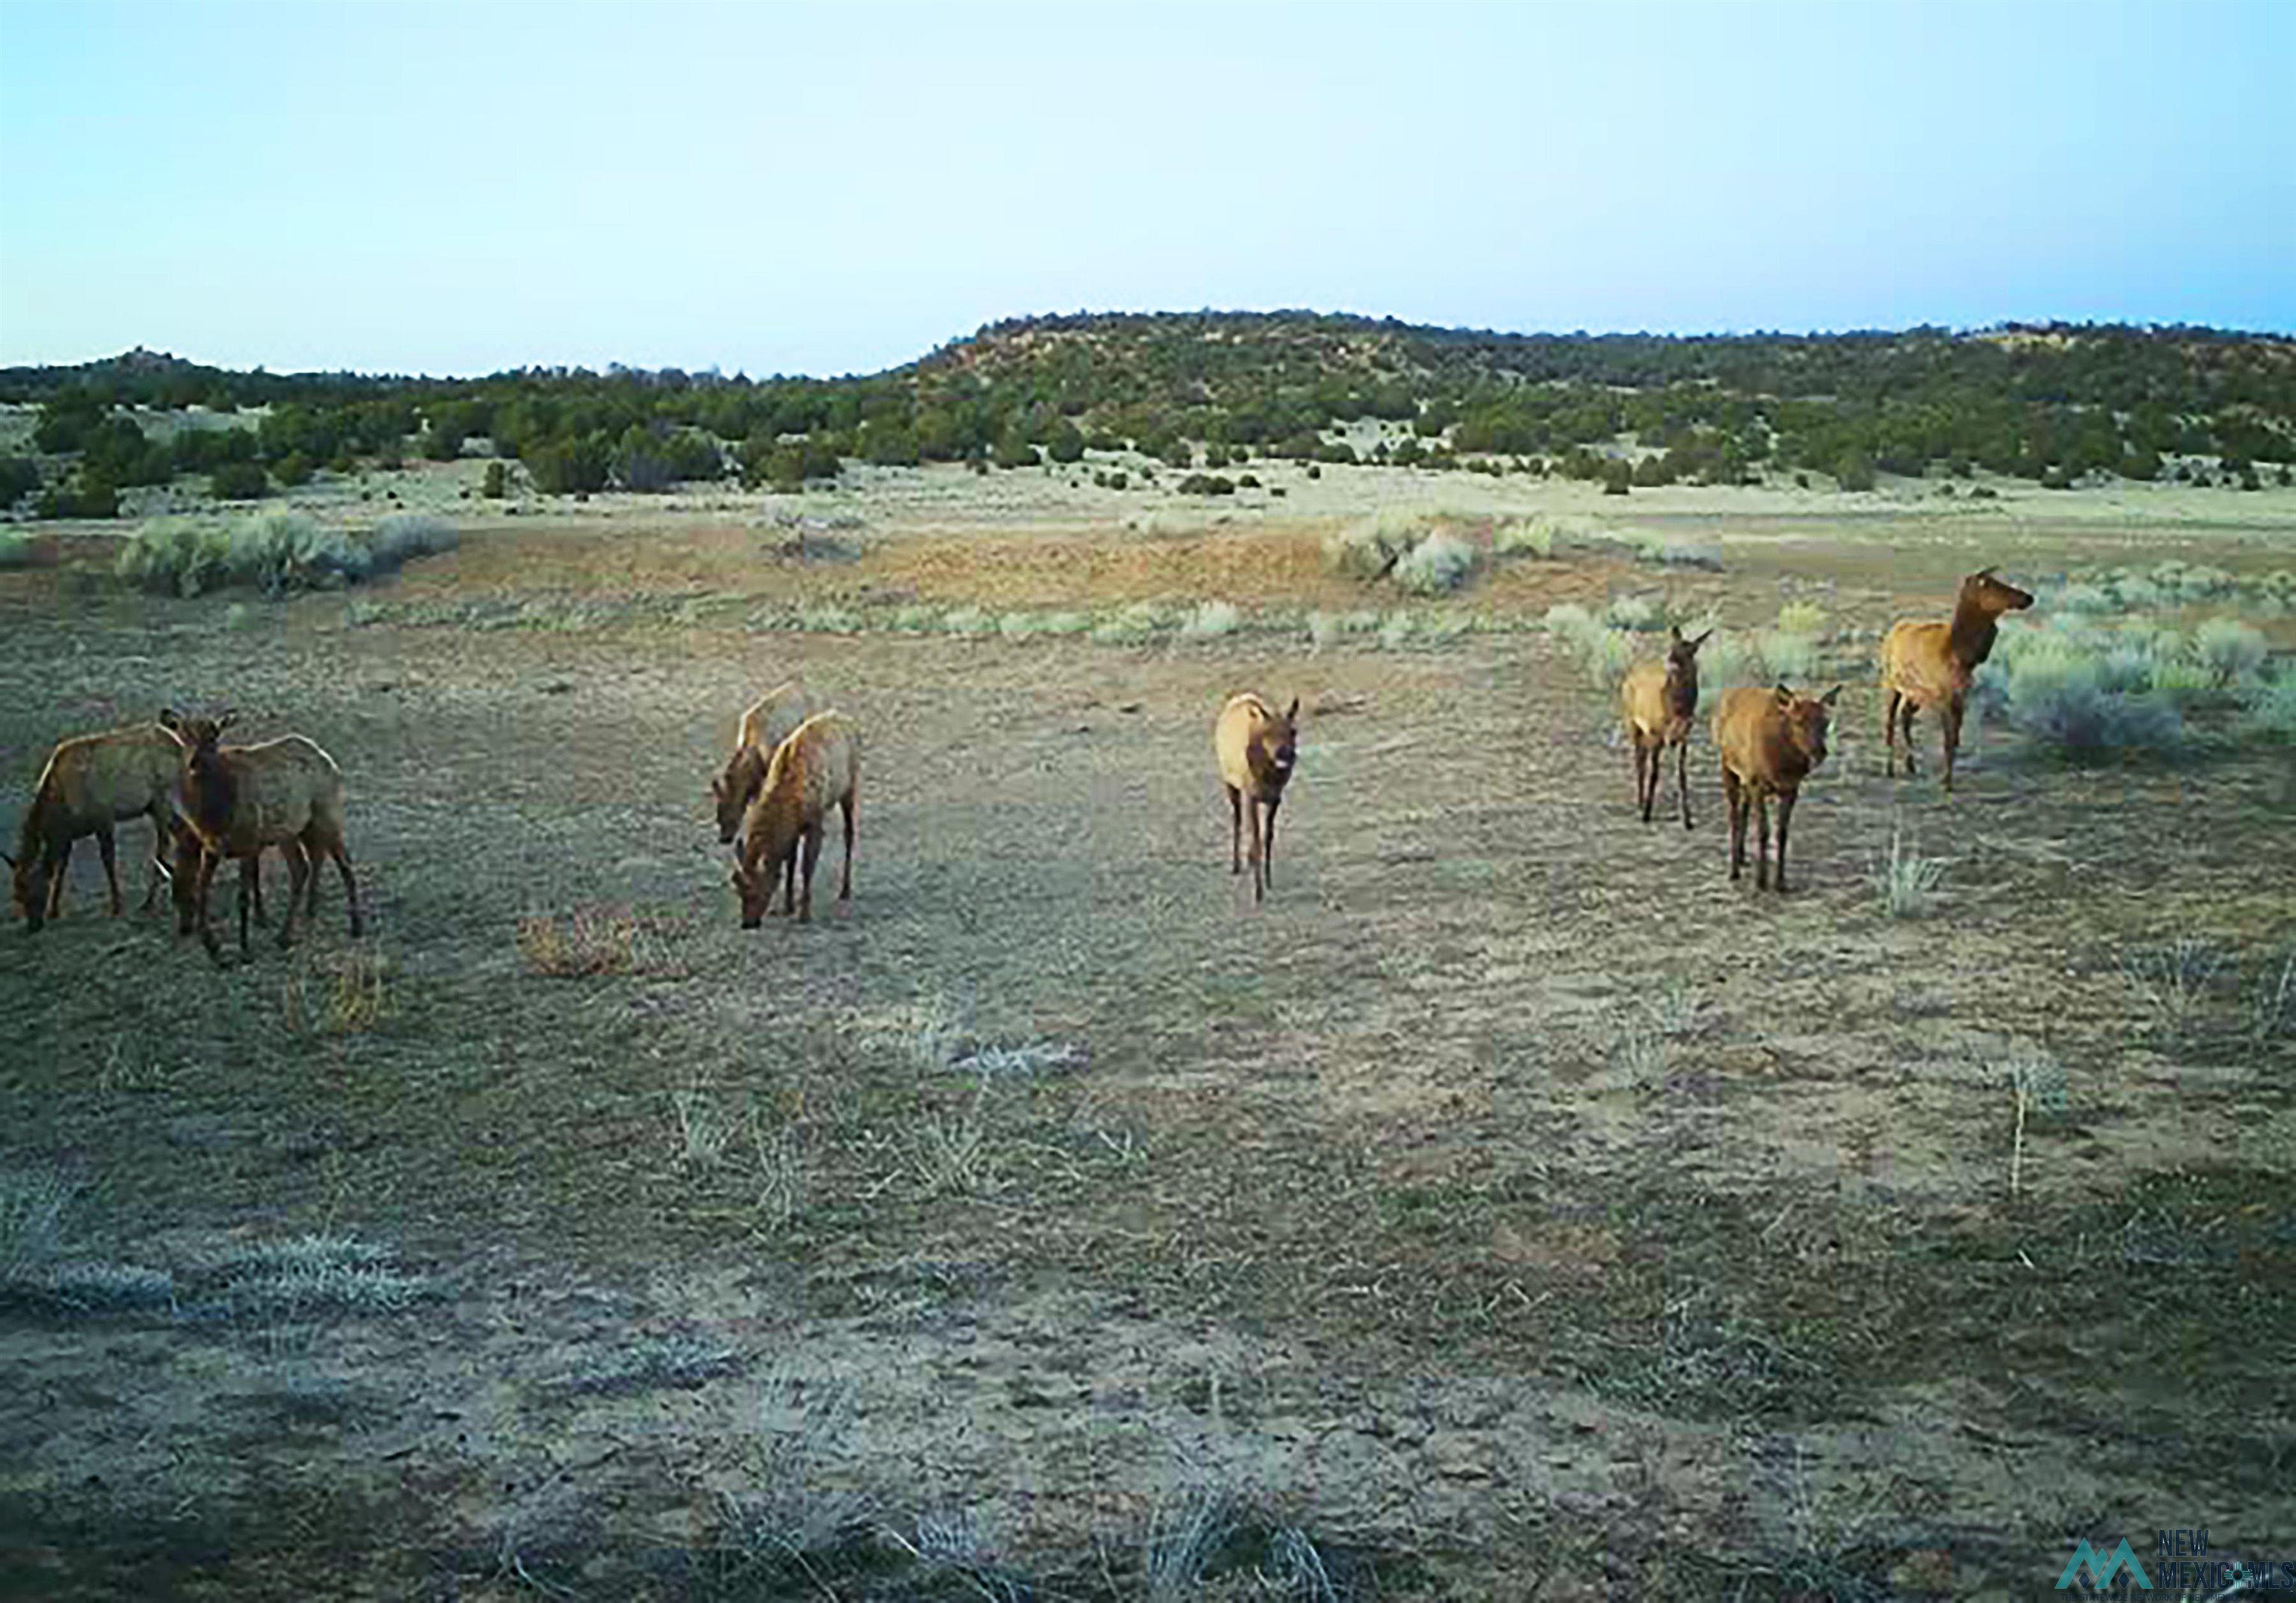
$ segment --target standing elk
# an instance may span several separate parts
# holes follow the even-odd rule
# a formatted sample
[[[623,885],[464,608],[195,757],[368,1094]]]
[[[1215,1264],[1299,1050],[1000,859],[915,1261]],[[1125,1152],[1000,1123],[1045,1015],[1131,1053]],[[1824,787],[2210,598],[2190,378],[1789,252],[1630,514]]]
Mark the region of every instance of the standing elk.
[[[167,870],[176,918],[176,936],[190,936],[198,926],[197,888],[205,852],[198,836],[179,815],[174,822],[172,833],[174,862]],[[299,862],[308,865],[309,860],[299,839],[291,839],[275,844],[281,857],[290,863],[291,884],[305,884],[306,919],[313,916],[316,894],[316,876],[307,883],[293,864]],[[240,860],[241,877],[251,896],[253,920],[257,925],[268,926],[258,861],[258,855]]]
[[[745,712],[739,724],[735,745],[723,773],[709,781],[722,844],[733,844],[738,836],[748,806],[762,784],[773,753],[815,710],[813,699],[800,681],[790,681],[769,691]]]
[[[1912,729],[1915,712],[1925,707],[1937,710],[1943,743],[1942,789],[1950,794],[1966,700],[1976,668],[1990,656],[2002,614],[2030,607],[2034,596],[1994,577],[1989,567],[1963,578],[1952,619],[1947,623],[1906,620],[1896,623],[1885,637],[1881,656],[1888,776],[1895,778],[1902,726],[1906,774],[1915,776]]]
[[[1721,699],[1712,725],[1729,819],[1731,879],[1740,879],[1744,863],[1748,812],[1751,810],[1758,829],[1756,887],[1771,888],[1769,797],[1777,800],[1775,891],[1786,895],[1786,859],[1789,826],[1801,781],[1824,760],[1831,710],[1841,691],[1838,685],[1821,697],[1798,696],[1782,683],[1774,690],[1742,688],[1727,691]]]
[[[1226,703],[1216,724],[1214,743],[1221,780],[1231,806],[1231,873],[1242,872],[1242,846],[1247,811],[1250,819],[1249,859],[1251,866],[1255,903],[1263,900],[1272,879],[1275,818],[1297,758],[1296,724],[1300,706],[1296,696],[1281,716],[1258,693],[1238,692]]]
[[[859,757],[857,732],[848,718],[832,709],[807,718],[774,750],[759,789],[743,817],[738,862],[731,875],[742,903],[742,928],[754,930],[771,909],[777,880],[786,879],[785,910],[794,912],[799,922],[809,922],[813,877],[830,808],[840,808],[843,821],[844,854],[839,901],[851,901]],[[797,880],[802,866],[802,893]]]
[[[1685,640],[1678,627],[1671,627],[1665,661],[1639,663],[1626,675],[1621,686],[1622,721],[1634,751],[1636,802],[1644,822],[1650,823],[1662,775],[1662,758],[1669,746],[1677,755],[1677,787],[1684,828],[1693,828],[1686,771],[1687,749],[1699,700],[1696,654],[1713,630]]]
[[[152,873],[142,908],[150,911],[167,871],[164,858],[174,814],[173,798],[182,757],[174,737],[154,724],[144,724],[66,740],[56,747],[40,777],[29,808],[22,820],[16,855],[0,855],[12,871],[13,903],[33,933],[61,912],[66,871],[75,841],[92,833],[96,838],[109,886],[111,912],[116,918],[123,910],[112,825],[145,815],[153,822]]]
[[[200,849],[189,897],[204,946],[221,961],[220,945],[210,923],[209,893],[215,869],[227,857],[242,863],[239,904],[239,937],[242,959],[249,951],[250,880],[259,854],[266,846],[281,846],[291,872],[290,901],[277,942],[283,949],[292,943],[298,904],[316,905],[309,887],[320,855],[332,858],[346,887],[349,932],[355,939],[364,929],[356,882],[344,837],[344,793],[340,770],[324,751],[306,737],[292,735],[250,746],[219,747],[219,733],[234,721],[228,711],[216,718],[185,717],[168,710],[160,720],[180,740],[180,797],[182,815]]]

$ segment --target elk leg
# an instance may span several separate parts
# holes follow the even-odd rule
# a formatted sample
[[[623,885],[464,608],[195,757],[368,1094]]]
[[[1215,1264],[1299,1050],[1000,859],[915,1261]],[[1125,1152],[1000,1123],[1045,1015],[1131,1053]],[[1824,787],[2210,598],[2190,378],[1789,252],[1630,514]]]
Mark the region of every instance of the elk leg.
[[[802,835],[802,893],[798,916],[800,922],[810,922],[811,888],[824,831],[818,822],[807,827]]]
[[[1686,773],[1687,754],[1687,739],[1677,744],[1677,787],[1683,825],[1686,830],[1693,828]]]
[[[345,843],[339,836],[325,843],[324,849],[338,867],[345,889],[348,906],[349,935],[356,939],[363,934],[364,923],[352,865]],[[316,889],[308,894],[315,904]]]
[[[1910,696],[1902,699],[1899,709],[1899,717],[1902,733],[1902,758],[1905,774],[1909,778],[1916,776],[1916,770],[1914,746],[1914,722],[1918,707]]]
[[[285,858],[291,877],[290,898],[285,917],[277,936],[277,944],[283,951],[291,945],[293,938],[298,904],[308,896],[308,883],[316,876],[308,855],[298,841],[290,840],[282,845],[282,855]],[[243,862],[242,873],[254,881],[256,896],[259,903],[258,853]]]
[[[1633,748],[1635,805],[1644,822],[1651,822],[1650,788],[1647,783],[1648,753],[1638,733],[1629,732]]]
[[[1777,805],[1776,836],[1776,858],[1773,888],[1781,896],[1786,894],[1786,857],[1789,824],[1797,798],[1797,792],[1786,790],[1779,796]]]
[[[1242,796],[1236,786],[1224,785],[1231,807],[1232,822],[1231,842],[1231,874],[1237,874],[1242,872]]]
[[[109,889],[111,915],[117,918],[123,912],[123,902],[118,877],[116,854],[116,843],[113,830],[108,825],[96,830],[97,844]]]
[[[170,874],[163,856],[170,836],[170,824],[167,814],[155,806],[148,814],[153,822],[154,832],[146,895],[139,909],[139,914],[149,914],[156,904],[161,882]]]
[[[840,900],[849,902],[852,895],[851,874],[856,830],[857,797],[849,792],[840,804],[843,824],[844,848]]]
[[[1965,704],[1961,697],[1956,696],[1940,709],[1939,720],[1943,735],[1943,790],[1949,794],[1952,790],[1956,760]]]
[[[51,850],[49,854],[51,867],[47,891],[45,917],[52,920],[61,916],[64,885],[76,841],[66,840],[61,847]]]
[[[1726,763],[1721,771],[1729,838],[1730,879],[1734,882],[1742,877],[1744,857],[1744,800],[1742,784]]]
[[[251,898],[251,888],[249,855],[239,858],[240,871],[238,880],[237,904],[240,950],[243,961],[248,957],[250,950],[250,919]],[[259,846],[254,855],[259,855]]]
[[[1758,890],[1769,888],[1771,822],[1767,795],[1764,791],[1755,790],[1751,797],[1757,837],[1756,848],[1756,884]]]
[[[789,849],[782,857],[775,871],[783,880],[782,912],[784,915],[795,915],[798,904],[798,872],[800,842],[793,840]],[[769,883],[767,911],[770,916],[773,910],[772,888]]]
[[[204,946],[213,959],[218,962],[223,961],[219,941],[212,929],[209,898],[213,876],[221,859],[218,853],[210,850],[201,853],[193,891],[193,903],[198,928]]]
[[[1896,778],[1897,767],[1897,723],[1901,695],[1896,689],[1884,689],[1885,777]]]
[[[1262,873],[1265,883],[1272,888],[1272,870],[1276,817],[1280,808],[1281,794],[1279,793],[1266,803],[1262,846]]]
[[[1245,808],[1249,830],[1246,851],[1251,874],[1255,903],[1264,900],[1266,887],[1264,871],[1260,805],[1257,797],[1248,797]]]

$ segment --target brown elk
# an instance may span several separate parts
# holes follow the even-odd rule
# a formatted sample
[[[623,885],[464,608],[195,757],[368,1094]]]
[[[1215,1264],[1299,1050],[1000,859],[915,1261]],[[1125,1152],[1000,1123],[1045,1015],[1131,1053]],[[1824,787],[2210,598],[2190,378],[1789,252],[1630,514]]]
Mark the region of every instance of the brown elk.
[[[1296,696],[1280,716],[1264,698],[1249,691],[1237,693],[1226,703],[1216,723],[1214,743],[1221,780],[1231,806],[1231,873],[1242,872],[1242,843],[1247,812],[1250,822],[1249,846],[1255,903],[1263,900],[1271,882],[1276,815],[1296,764],[1299,703]]]
[[[743,816],[738,861],[731,877],[742,900],[742,928],[755,929],[771,909],[777,880],[786,880],[785,907],[801,922],[809,921],[812,883],[828,813],[833,806],[842,813],[844,852],[839,901],[851,900],[859,756],[857,733],[847,717],[832,710],[807,718],[774,750],[760,787]]]
[[[1756,879],[1757,888],[1771,888],[1769,797],[1777,801],[1775,891],[1785,895],[1788,833],[1800,785],[1824,759],[1831,710],[1841,691],[1838,685],[1821,697],[1798,696],[1783,684],[1773,690],[1741,687],[1724,693],[1712,723],[1713,738],[1720,756],[1722,782],[1729,816],[1731,879],[1740,879],[1744,863],[1748,812],[1752,812],[1758,830]]]
[[[1935,708],[1940,724],[1943,746],[1942,789],[1950,793],[1966,700],[1976,667],[1987,660],[1992,650],[2002,614],[2030,607],[2033,595],[1994,577],[1990,567],[1964,577],[1949,623],[1899,621],[1886,634],[1881,652],[1888,775],[1896,774],[1901,726],[1906,775],[1915,775],[1912,728],[1915,713],[1923,707]]]
[[[768,691],[744,713],[738,726],[735,745],[723,773],[709,781],[722,844],[731,844],[737,838],[747,808],[763,782],[771,757],[785,739],[815,711],[813,699],[800,681],[789,681]]]
[[[1686,773],[1687,749],[1699,699],[1696,653],[1713,630],[1685,640],[1678,627],[1670,627],[1668,652],[1664,662],[1644,662],[1630,670],[1620,685],[1623,723],[1634,752],[1636,802],[1645,824],[1651,822],[1662,773],[1662,758],[1670,746],[1677,755],[1677,786],[1684,827],[1693,827]]]
[[[344,792],[340,767],[314,741],[296,734],[251,746],[221,747],[218,736],[234,719],[228,711],[216,718],[185,717],[168,710],[160,720],[181,742],[179,795],[183,816],[200,849],[189,896],[201,939],[210,954],[220,960],[220,945],[209,920],[209,890],[219,863],[232,857],[243,863],[238,907],[241,953],[248,953],[250,878],[264,847],[281,846],[291,872],[290,899],[278,939],[283,948],[292,943],[297,906],[316,904],[309,888],[321,855],[333,859],[346,887],[350,935],[356,939],[364,929],[356,882],[344,837]],[[283,851],[290,841],[299,849]]]
[[[111,914],[124,911],[116,863],[114,823],[147,815],[153,824],[152,873],[142,910],[151,909],[166,871],[164,855],[174,814],[173,798],[181,756],[174,738],[157,725],[146,724],[66,740],[54,748],[21,823],[16,855],[0,855],[12,871],[13,902],[33,933],[61,912],[66,871],[75,841],[94,834],[108,882]]]

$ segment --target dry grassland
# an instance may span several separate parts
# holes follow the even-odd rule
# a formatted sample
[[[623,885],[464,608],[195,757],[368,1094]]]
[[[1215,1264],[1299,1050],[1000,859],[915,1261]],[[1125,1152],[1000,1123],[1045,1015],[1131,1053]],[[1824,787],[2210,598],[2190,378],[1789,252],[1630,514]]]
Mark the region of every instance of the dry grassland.
[[[1325,572],[1319,540],[1410,476],[1333,471],[1263,504],[1205,510],[1029,475],[886,474],[842,496],[611,501],[509,517],[454,498],[461,466],[405,480],[465,518],[464,544],[370,593],[166,601],[115,589],[88,537],[59,567],[0,575],[0,745],[16,806],[53,740],[186,703],[236,705],[249,737],[304,732],[342,764],[371,937],[353,947],[332,879],[306,943],[220,970],[157,919],[110,920],[84,844],[62,922],[0,945],[0,1589],[53,1597],[1300,1598],[2030,1597],[2052,1586],[2076,1540],[2207,1525],[2219,1554],[2296,1558],[2296,769],[2286,748],[2216,741],[2179,760],[2068,766],[1984,726],[1948,802],[1925,718],[1922,781],[1882,780],[1872,642],[1900,611],[1943,614],[1956,576],[1988,561],[2020,577],[2173,554],[2244,572],[2288,565],[2296,499],[2013,497],[1992,508],[1667,492],[1604,509],[1560,488],[1444,482],[1443,496],[1542,496],[1712,545],[1722,571],[1660,569],[1611,552],[1509,563],[1448,600],[1407,602]],[[1693,749],[1698,830],[1636,822],[1608,696],[1532,620],[1625,593],[1751,628],[1795,600],[1824,608],[1819,677],[1848,684],[1832,757],[1802,794],[1790,899],[1731,888],[1710,744]],[[740,708],[797,671],[867,732],[853,904],[741,932],[705,787]],[[1209,730],[1222,698],[1245,685],[1302,699],[1301,759],[1266,907],[1231,879]],[[1103,644],[1079,629],[950,632],[948,612],[1187,610],[1234,603],[1237,626]],[[1943,863],[1925,917],[1894,917],[1873,879],[1898,839]],[[1474,626],[1310,634],[1308,616],[1370,609]]]

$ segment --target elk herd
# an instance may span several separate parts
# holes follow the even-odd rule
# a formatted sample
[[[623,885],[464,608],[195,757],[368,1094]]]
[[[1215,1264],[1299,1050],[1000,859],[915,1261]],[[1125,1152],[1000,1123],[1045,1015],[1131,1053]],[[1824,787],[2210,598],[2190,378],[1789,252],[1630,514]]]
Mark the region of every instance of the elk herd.
[[[77,841],[95,837],[115,917],[123,912],[114,832],[117,823],[148,818],[154,832],[144,911],[168,883],[181,935],[197,930],[209,953],[222,958],[208,910],[210,882],[226,859],[237,862],[240,950],[247,954],[250,917],[264,922],[258,862],[266,849],[285,858],[291,884],[278,944],[291,944],[299,914],[313,919],[321,859],[332,860],[344,887],[350,935],[359,936],[364,922],[345,831],[345,789],[340,769],[316,742],[295,733],[250,745],[220,743],[234,716],[187,716],[168,709],[154,723],[65,740],[54,748],[22,819],[12,867],[14,906],[34,933],[61,912],[66,870]],[[725,769],[709,781],[720,844],[735,847],[731,874],[743,928],[758,928],[776,901],[800,923],[810,920],[814,872],[832,811],[840,815],[844,846],[838,900],[850,901],[860,762],[860,737],[852,721],[792,681],[771,691],[742,716]],[[1730,879],[1742,876],[1749,822],[1755,828],[1756,887],[1785,892],[1787,836],[1800,786],[1825,758],[1830,717],[1841,687],[1813,697],[1780,686],[1726,690],[1710,720],[1729,824]],[[1985,569],[1964,578],[1950,620],[1898,622],[1882,641],[1881,675],[1889,772],[1913,773],[1912,723],[1917,710],[1931,709],[1940,724],[1944,788],[1950,792],[1967,695],[2005,613],[2031,606],[2033,597]],[[1279,713],[1272,700],[1248,691],[1231,697],[1217,715],[1212,747],[1231,815],[1231,873],[1250,870],[1255,902],[1271,887],[1277,816],[1298,760],[1298,699]],[[1710,633],[1687,637],[1670,629],[1665,658],[1633,667],[1620,686],[1621,723],[1634,758],[1634,805],[1651,822],[1670,749],[1683,826],[1693,827],[1687,760],[1699,701],[1697,652]]]

